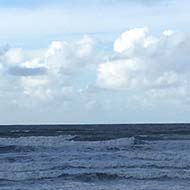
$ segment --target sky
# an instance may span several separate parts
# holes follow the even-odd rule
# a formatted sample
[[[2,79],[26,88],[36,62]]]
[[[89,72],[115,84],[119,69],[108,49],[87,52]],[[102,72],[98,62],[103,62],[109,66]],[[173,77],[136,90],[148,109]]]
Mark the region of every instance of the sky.
[[[82,124],[89,123],[135,123],[190,122],[190,53],[190,30],[189,26],[190,10],[190,2],[186,0],[80,0],[56,0],[52,1],[44,0],[0,0],[0,124],[31,124],[60,123],[65,124],[78,123]]]

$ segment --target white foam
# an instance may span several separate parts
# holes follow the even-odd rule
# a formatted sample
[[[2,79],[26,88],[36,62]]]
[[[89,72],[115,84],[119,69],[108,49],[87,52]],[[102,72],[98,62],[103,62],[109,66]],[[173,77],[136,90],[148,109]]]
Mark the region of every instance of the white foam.
[[[57,147],[62,146],[64,145],[66,141],[70,140],[76,136],[66,135],[64,136],[62,135],[58,136],[31,136],[27,137],[11,138],[0,138],[0,146],[8,146],[12,145],[21,146],[40,146]]]
[[[84,146],[90,146],[91,148],[93,147],[97,147],[112,148],[120,148],[129,147],[134,145],[135,138],[133,137],[129,138],[123,138],[110,140],[98,141],[87,141],[77,142],[77,144],[79,143]]]
[[[49,137],[43,136],[32,136],[28,137],[10,138],[0,138],[0,146],[8,146],[12,145],[21,146],[34,146],[55,147],[60,147],[68,145],[75,145],[78,147],[80,146],[85,147],[89,147],[93,148],[98,147],[110,148],[119,147],[128,147],[134,145],[134,139],[133,137],[129,138],[124,138],[112,140],[100,141],[72,141],[72,139],[76,136],[67,135],[65,136],[62,135],[58,136],[47,136]]]

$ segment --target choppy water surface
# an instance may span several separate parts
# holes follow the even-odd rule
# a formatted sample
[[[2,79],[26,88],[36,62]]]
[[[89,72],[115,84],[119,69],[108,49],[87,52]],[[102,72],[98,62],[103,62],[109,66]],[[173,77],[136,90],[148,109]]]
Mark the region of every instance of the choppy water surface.
[[[0,189],[3,190],[62,190],[68,189],[95,190],[164,190],[168,189],[173,190],[190,190],[190,125],[181,124],[165,125],[109,125],[73,126],[1,126],[0,129]]]

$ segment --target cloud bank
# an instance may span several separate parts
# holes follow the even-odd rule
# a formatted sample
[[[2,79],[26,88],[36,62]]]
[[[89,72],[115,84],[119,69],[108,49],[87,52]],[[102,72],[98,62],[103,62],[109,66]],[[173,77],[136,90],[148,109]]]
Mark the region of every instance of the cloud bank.
[[[81,40],[63,41],[53,41],[46,49],[30,50],[26,50],[19,48],[2,48],[0,56],[0,87],[1,99],[0,103],[2,111],[4,107],[12,105],[16,108],[21,106],[21,109],[40,109],[42,106],[47,107],[46,113],[50,112],[51,108],[59,107],[60,121],[67,121],[64,118],[61,120],[61,113],[72,113],[74,117],[80,117],[75,121],[84,121],[87,116],[90,120],[94,114],[98,121],[99,115],[118,112],[124,118],[123,113],[127,113],[132,109],[138,106],[143,109],[148,105],[158,108],[161,104],[170,105],[185,105],[189,102],[190,88],[190,35],[169,30],[165,30],[160,35],[153,35],[147,27],[142,28],[135,28],[125,31],[117,38],[113,44],[113,51],[104,51],[98,48],[98,41],[88,36],[84,36]],[[82,108],[84,114],[77,112]]]

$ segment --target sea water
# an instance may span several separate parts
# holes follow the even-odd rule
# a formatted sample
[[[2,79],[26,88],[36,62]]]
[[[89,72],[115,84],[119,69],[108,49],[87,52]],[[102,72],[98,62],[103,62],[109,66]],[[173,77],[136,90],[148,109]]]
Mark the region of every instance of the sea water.
[[[74,189],[79,190],[167,190],[190,190],[190,125],[186,124],[147,124],[142,125],[50,125],[28,126],[0,126],[0,190],[70,190]]]

